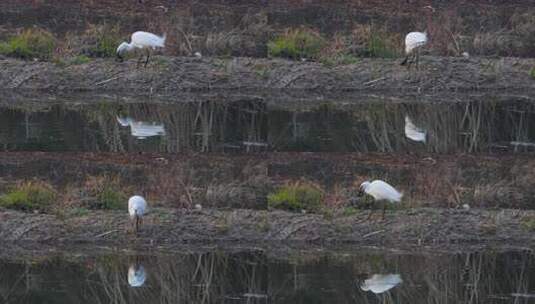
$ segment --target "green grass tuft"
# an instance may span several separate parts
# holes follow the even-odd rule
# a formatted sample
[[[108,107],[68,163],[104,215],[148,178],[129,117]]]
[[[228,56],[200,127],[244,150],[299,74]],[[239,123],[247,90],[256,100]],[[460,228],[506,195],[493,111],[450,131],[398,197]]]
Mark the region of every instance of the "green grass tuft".
[[[31,28],[25,30],[17,36],[13,37],[6,42],[0,43],[0,54],[7,56],[28,60],[38,59],[43,60],[49,60],[52,58],[56,44],[56,40],[53,35],[53,34],[45,30],[36,28]]]
[[[87,56],[85,55],[79,55],[71,59],[68,63],[71,65],[79,65],[88,63],[92,60]]]
[[[372,31],[369,38],[367,45],[367,56],[371,57],[392,58],[396,57],[397,53],[395,48],[391,46],[385,33],[377,31]]]
[[[320,62],[326,66],[331,67],[343,65],[356,64],[359,60],[359,58],[353,55],[349,54],[336,54],[332,56],[323,56],[321,57]]]
[[[523,228],[528,231],[535,231],[535,217],[527,216],[526,216],[522,218],[520,222],[522,228]]]
[[[26,212],[39,211],[45,212],[50,210],[57,197],[56,191],[54,189],[51,185],[43,182],[35,182],[25,182],[16,186],[7,193],[0,197],[0,206],[6,208],[24,211]]]
[[[299,182],[297,183],[289,184],[280,188],[274,193],[268,195],[268,207],[273,208],[294,211],[307,210],[305,211],[315,212],[320,211],[323,203],[324,194],[320,187],[311,183],[303,183]]]
[[[83,54],[92,57],[112,57],[116,55],[117,48],[122,41],[118,26],[100,25],[98,26],[90,26],[83,35],[83,41],[88,47],[83,50]]]
[[[88,198],[89,205],[85,206],[90,209],[103,209],[112,210],[125,209],[127,205],[127,196],[124,187],[122,186],[118,177],[114,176],[102,175],[104,176],[93,176],[88,178],[85,183],[83,191]]]
[[[295,59],[307,58],[308,59],[316,59],[319,57],[321,50],[325,47],[326,43],[325,39],[317,32],[307,29],[296,29],[287,31],[282,35],[273,40],[268,43],[268,55],[274,57],[281,57]]]

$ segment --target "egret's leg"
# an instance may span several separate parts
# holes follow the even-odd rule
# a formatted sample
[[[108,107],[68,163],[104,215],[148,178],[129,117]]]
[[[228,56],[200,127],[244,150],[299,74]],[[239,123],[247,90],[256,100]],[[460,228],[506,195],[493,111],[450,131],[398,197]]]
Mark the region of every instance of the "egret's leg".
[[[385,218],[386,204],[385,202],[383,205],[382,216],[382,220],[386,219]]]
[[[412,65],[414,62],[414,54],[415,56],[414,50],[410,55],[410,59],[408,63],[408,69],[410,70]]]
[[[138,234],[139,226],[139,216],[136,215],[135,218],[135,231],[136,235]]]
[[[150,55],[150,50],[147,49],[147,57],[145,62],[144,67],[146,67],[149,61]]]
[[[416,57],[416,64],[417,70],[420,70],[419,66],[420,54],[420,48],[417,48]]]
[[[136,68],[139,68],[139,66],[143,58],[143,54],[141,54],[141,55],[138,59],[136,66]]]
[[[370,209],[370,212],[367,218],[366,219],[367,221],[370,220],[371,217],[374,211],[374,209]]]
[[[408,54],[407,54],[404,59],[400,64],[400,65],[404,65],[407,64],[408,60],[410,55]]]

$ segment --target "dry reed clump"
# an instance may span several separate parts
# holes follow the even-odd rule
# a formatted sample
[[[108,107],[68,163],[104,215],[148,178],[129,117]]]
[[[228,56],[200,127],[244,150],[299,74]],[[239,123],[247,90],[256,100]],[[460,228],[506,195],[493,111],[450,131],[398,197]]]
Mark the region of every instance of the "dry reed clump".
[[[224,31],[214,31],[201,34],[197,33],[192,27],[190,23],[185,23],[178,20],[173,25],[176,29],[176,35],[171,35],[167,49],[172,53],[178,55],[186,55],[190,56],[199,51],[204,56],[246,56],[261,57],[267,55],[266,44],[272,30],[267,22],[267,14],[264,12],[254,14],[246,14],[234,28]]]
[[[131,187],[124,185],[118,176],[104,175],[97,176],[88,176],[81,185],[69,185],[66,187],[62,196],[61,204],[62,208],[69,209],[83,208],[90,209],[102,209],[111,210],[126,209],[128,197],[132,194]]]
[[[404,40],[401,34],[392,32],[385,27],[379,27],[373,24],[359,24],[354,26],[348,39],[350,41],[349,52],[361,57],[375,57],[390,58],[398,56],[402,53],[403,47],[402,45]]]
[[[93,24],[89,24],[84,32],[80,34],[80,33],[71,32],[67,33],[63,45],[64,55],[71,56],[85,55],[91,57],[112,57],[116,55],[116,50],[118,46],[122,41],[122,37],[118,25],[102,24],[97,25]]]
[[[202,190],[193,186],[193,179],[195,172],[188,165],[173,165],[163,172],[158,170],[148,176],[147,191],[149,197],[161,202],[164,205],[170,205],[179,208],[191,208],[199,201],[199,197],[202,197]]]

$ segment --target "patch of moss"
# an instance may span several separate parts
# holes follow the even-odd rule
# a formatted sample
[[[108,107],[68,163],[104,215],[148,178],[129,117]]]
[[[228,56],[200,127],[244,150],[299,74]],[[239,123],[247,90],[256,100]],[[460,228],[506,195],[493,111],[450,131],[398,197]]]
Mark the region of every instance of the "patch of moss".
[[[38,211],[44,212],[48,211],[57,198],[56,192],[51,185],[43,182],[38,182],[32,181],[22,183],[14,187],[7,193],[1,196],[0,197],[0,206],[6,208],[19,210],[27,212]]]
[[[56,40],[53,35],[53,34],[45,30],[37,28],[31,28],[25,30],[18,35],[10,39],[6,42],[0,43],[0,54],[7,56],[28,60],[38,59],[43,60],[47,60],[51,59],[56,45]]]
[[[91,60],[88,56],[84,55],[79,55],[75,57],[68,61],[68,64],[73,65],[77,65],[89,63]]]
[[[272,41],[268,42],[268,55],[274,57],[281,57],[295,59],[307,58],[308,59],[317,59],[322,49],[325,47],[326,43],[325,39],[317,32],[307,29],[296,29],[287,31],[283,34]]]
[[[529,74],[532,79],[535,79],[535,67],[534,67],[530,70]]]
[[[321,57],[320,62],[326,66],[331,67],[336,66],[353,64],[358,62],[359,58],[350,54],[336,54],[332,56],[323,56]]]
[[[312,212],[316,212],[321,209],[324,196],[324,194],[320,187],[314,184],[298,182],[286,185],[280,188],[274,193],[268,195],[268,206],[271,208],[281,209],[293,211],[297,211],[306,210]]]
[[[89,63],[92,59],[85,55],[79,55],[74,57],[68,58],[60,58],[58,57],[54,58],[53,62],[59,67],[65,67],[75,65],[79,65]]]
[[[521,227],[528,231],[535,231],[535,217],[531,217],[527,216],[521,219]]]
[[[358,213],[359,211],[360,210],[354,207],[345,207],[342,212],[343,216],[352,216]]]

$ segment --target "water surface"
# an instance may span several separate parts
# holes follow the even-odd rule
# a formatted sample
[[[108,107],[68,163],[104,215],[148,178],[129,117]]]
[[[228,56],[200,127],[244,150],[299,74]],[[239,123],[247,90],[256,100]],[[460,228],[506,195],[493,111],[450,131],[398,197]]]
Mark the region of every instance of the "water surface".
[[[227,252],[215,250],[198,253],[173,253],[145,255],[130,255],[110,254],[91,256],[65,256],[27,261],[0,260],[0,298],[3,303],[249,303],[535,303],[535,260],[531,252],[483,253],[448,254],[444,253],[414,254],[403,253],[356,251],[349,253],[295,253],[283,258],[259,251]]]
[[[340,105],[326,102],[313,107],[297,109],[270,105],[260,101],[246,101],[226,102],[222,100],[208,100],[203,102],[165,103],[128,103],[54,104],[30,110],[20,107],[0,107],[0,149],[15,151],[84,151],[119,152],[132,151],[185,152],[189,151],[206,152],[297,151],[322,152],[394,152],[423,151],[441,153],[503,152],[530,152],[535,150],[535,103],[528,101],[496,102],[479,100],[445,103],[397,102],[362,102]]]

